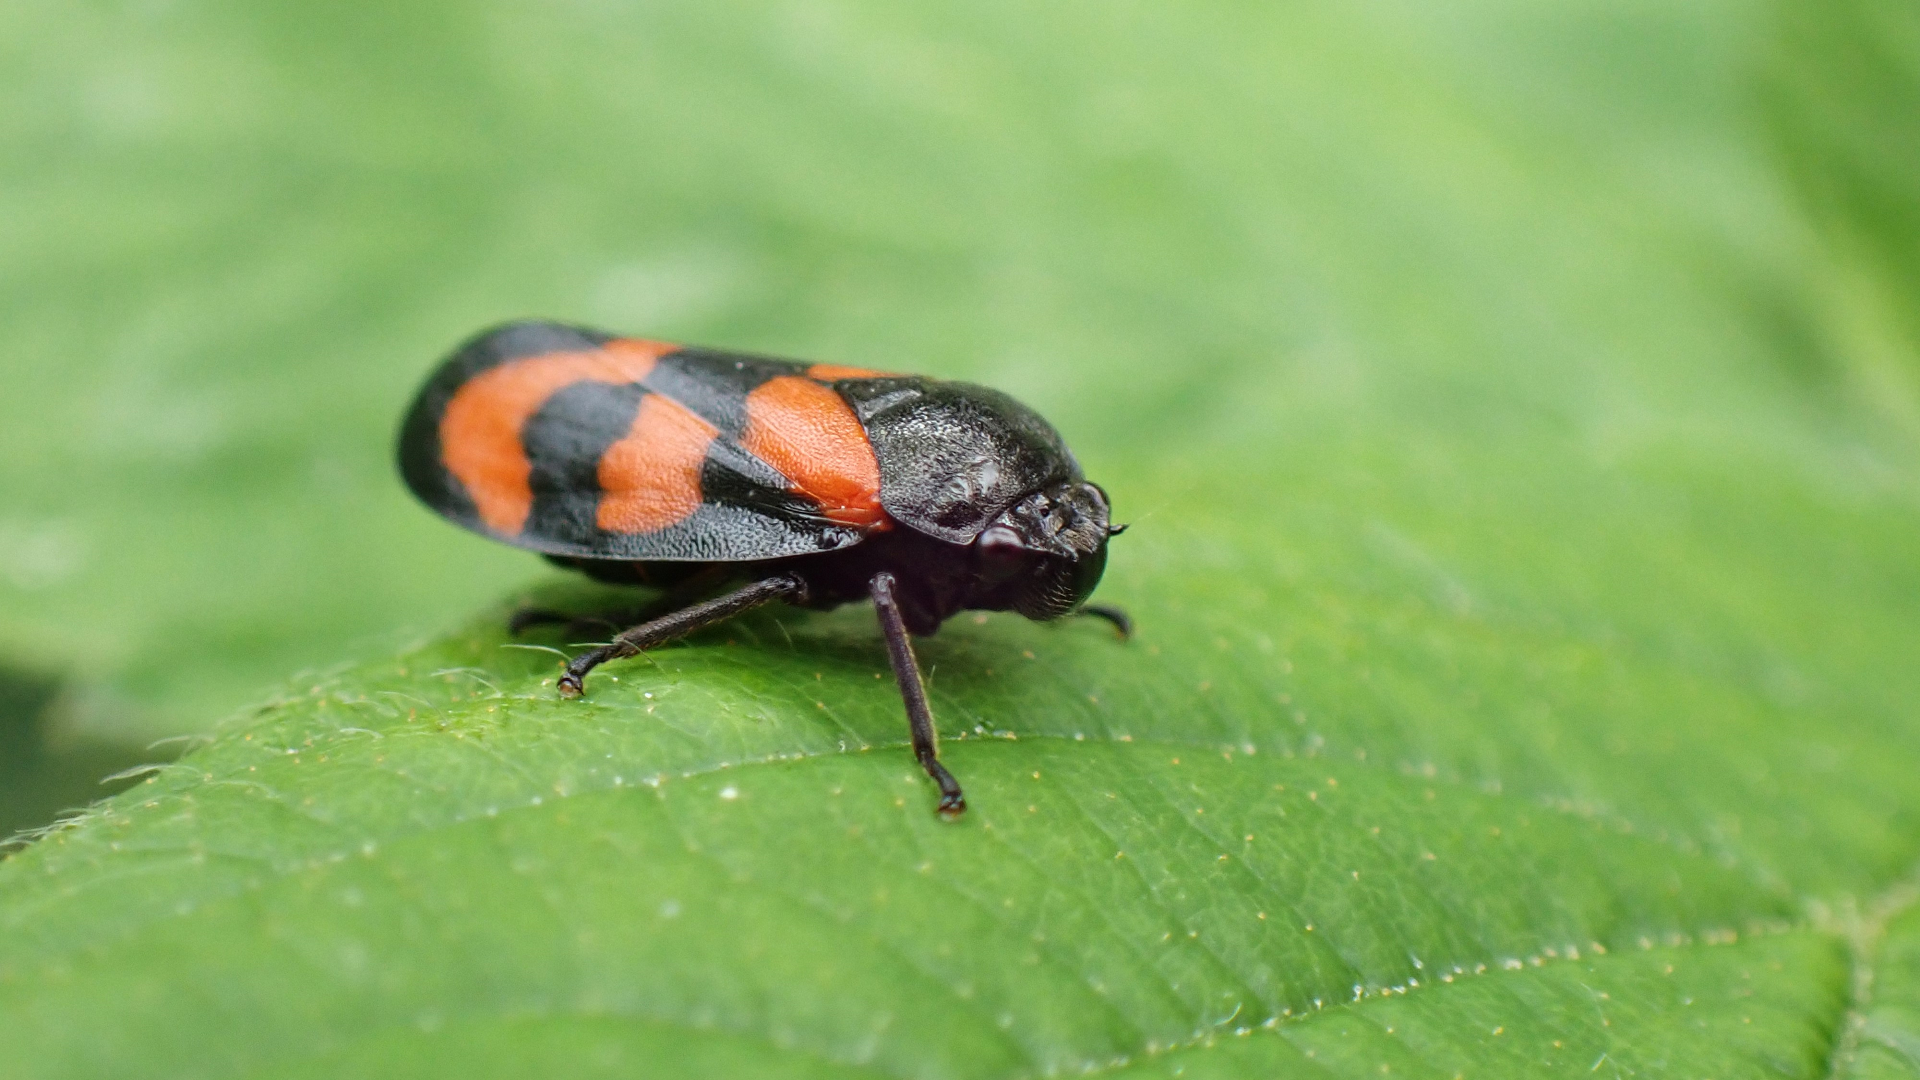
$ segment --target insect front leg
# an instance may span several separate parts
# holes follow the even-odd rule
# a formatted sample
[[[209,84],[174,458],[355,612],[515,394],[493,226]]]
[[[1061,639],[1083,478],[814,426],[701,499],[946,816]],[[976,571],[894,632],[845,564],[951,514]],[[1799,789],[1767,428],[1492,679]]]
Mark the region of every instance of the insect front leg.
[[[803,580],[794,574],[780,574],[750,584],[722,596],[690,606],[630,628],[617,636],[608,644],[574,658],[559,681],[558,690],[563,697],[577,697],[583,692],[583,679],[592,669],[607,661],[630,656],[777,599],[787,598],[804,599],[807,589]]]
[[[870,593],[887,641],[890,660],[909,719],[912,747],[917,760],[938,786],[941,794],[937,809],[943,816],[954,817],[965,811],[966,805],[962,789],[952,775],[937,759],[937,737],[924,686],[895,591],[897,582],[891,572],[881,571],[870,580]]]
[[[1074,614],[1102,619],[1112,625],[1123,641],[1131,638],[1133,633],[1133,622],[1123,609],[1109,605],[1084,604]]]

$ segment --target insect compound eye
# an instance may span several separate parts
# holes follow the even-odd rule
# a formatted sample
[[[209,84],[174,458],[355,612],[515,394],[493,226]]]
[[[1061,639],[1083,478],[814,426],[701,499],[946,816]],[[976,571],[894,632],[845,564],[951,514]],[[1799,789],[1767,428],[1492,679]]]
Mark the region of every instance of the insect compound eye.
[[[1005,525],[995,525],[981,532],[974,543],[983,575],[993,580],[1002,580],[1018,572],[1025,563],[1030,550],[1015,529]]]

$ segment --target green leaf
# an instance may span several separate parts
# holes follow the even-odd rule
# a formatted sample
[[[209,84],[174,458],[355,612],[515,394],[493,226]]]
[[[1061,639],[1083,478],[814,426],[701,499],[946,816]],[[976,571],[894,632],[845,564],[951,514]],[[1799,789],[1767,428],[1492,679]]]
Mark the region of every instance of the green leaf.
[[[1860,0],[1821,30],[1762,5],[1462,5],[1180,8],[850,5],[105,11],[27,4],[5,14],[6,194],[24,225],[1,242],[14,364],[3,413],[0,653],[122,736],[207,726],[278,672],[334,662],[217,726],[209,743],[0,863],[0,1076],[691,1075],[1003,1077],[1040,1075],[1875,1076],[1920,1072],[1920,730],[1920,449],[1913,420],[1913,180],[1899,170],[1920,48],[1900,8]],[[530,311],[689,340],[973,378],[1007,388],[1056,419],[1128,521],[1101,592],[1141,624],[1127,644],[1095,622],[960,617],[920,646],[950,763],[973,807],[959,823],[934,815],[869,612],[768,609],[596,674],[581,702],[553,694],[562,635],[506,636],[505,614],[528,597],[589,610],[623,597],[551,577],[515,593],[530,565],[409,507],[386,461],[393,417],[435,354],[484,322]]]

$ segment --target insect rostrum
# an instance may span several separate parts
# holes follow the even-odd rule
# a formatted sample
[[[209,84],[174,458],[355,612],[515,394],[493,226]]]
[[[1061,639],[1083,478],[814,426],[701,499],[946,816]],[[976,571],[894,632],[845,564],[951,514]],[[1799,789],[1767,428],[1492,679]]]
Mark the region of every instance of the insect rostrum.
[[[1104,617],[1126,633],[1125,615],[1085,603],[1102,576],[1112,527],[1106,493],[1087,480],[1054,427],[1011,397],[981,386],[825,364],[808,364],[617,336],[548,321],[505,324],[467,341],[430,376],[404,420],[399,441],[399,468],[412,491],[435,511],[464,526],[606,581],[665,587],[665,597],[607,645],[576,656],[558,683],[563,696],[578,696],[590,671],[774,599],[819,610],[866,598],[874,603],[909,719],[915,756],[940,788],[939,810],[951,816],[966,807],[960,786],[938,761],[933,721],[910,642],[961,610],[1010,610],[1040,621],[1078,612]],[[514,627],[567,617],[526,611]]]

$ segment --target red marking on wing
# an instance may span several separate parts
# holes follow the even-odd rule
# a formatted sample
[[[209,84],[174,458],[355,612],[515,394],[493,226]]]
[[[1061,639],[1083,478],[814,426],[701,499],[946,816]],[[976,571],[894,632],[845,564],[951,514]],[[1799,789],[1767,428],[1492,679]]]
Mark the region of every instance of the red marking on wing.
[[[886,373],[863,368],[829,364],[814,364],[807,369],[807,377],[820,382],[829,382],[842,379],[860,379],[885,377]]]
[[[531,465],[520,437],[527,422],[555,392],[584,380],[618,384],[641,382],[651,371],[657,359],[678,349],[675,345],[635,339],[616,339],[593,351],[550,353],[511,361],[478,374],[461,386],[449,401],[439,423],[442,461],[470,495],[484,524],[496,532],[510,536],[519,534],[532,507]]]
[[[763,383],[746,397],[747,420],[740,445],[787,477],[793,490],[817,503],[827,518],[846,524],[873,529],[885,528],[891,523],[880,505],[878,465],[871,444],[850,407],[826,385],[797,376],[780,376]]]
[[[602,530],[625,533],[655,532],[687,518],[701,503],[700,473],[709,445],[718,433],[714,427],[676,401],[651,392],[642,399],[628,435],[609,446],[598,465],[598,479],[603,492],[595,520]]]

